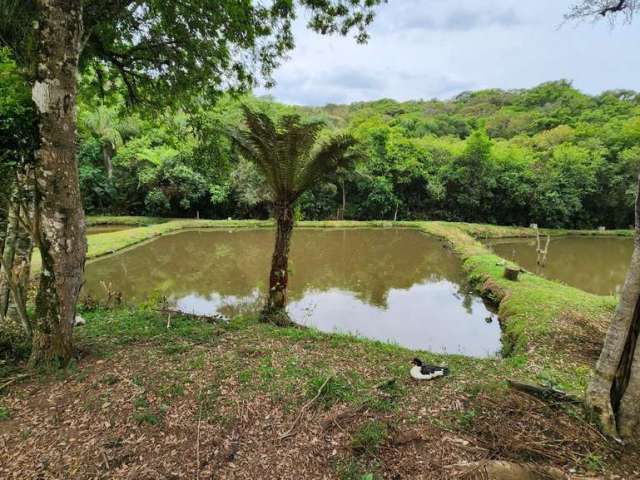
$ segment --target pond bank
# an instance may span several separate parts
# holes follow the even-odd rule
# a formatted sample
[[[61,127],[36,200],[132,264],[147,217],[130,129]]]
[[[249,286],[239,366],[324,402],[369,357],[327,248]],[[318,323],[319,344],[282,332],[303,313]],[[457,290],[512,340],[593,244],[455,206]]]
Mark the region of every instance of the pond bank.
[[[574,406],[552,406],[506,387],[506,379],[552,384],[581,396],[615,299],[593,295],[525,273],[514,283],[502,278],[503,261],[476,240],[491,229],[497,234],[515,233],[506,229],[441,222],[399,222],[393,226],[418,229],[446,240],[462,261],[468,277],[480,293],[497,301],[510,355],[501,359],[482,359],[411,351],[394,345],[296,327],[278,328],[258,323],[252,316],[238,316],[225,323],[210,323],[202,319],[164,315],[153,305],[104,309],[91,306],[82,312],[88,323],[74,332],[82,357],[65,372],[46,374],[13,383],[0,397],[0,477],[22,471],[48,478],[160,478],[164,477],[205,478],[336,478],[347,480],[394,478],[452,478],[458,464],[494,459],[559,468],[570,478],[616,474],[623,478],[635,478],[639,455],[606,441]],[[179,220],[90,237],[88,254],[92,259],[179,230],[197,228],[271,228],[271,222],[233,222]],[[448,365],[452,375],[434,382],[414,382],[409,376],[410,360],[416,355],[430,363]],[[391,227],[391,222],[304,222],[304,227]]]
[[[535,230],[527,228],[444,222],[329,221],[302,221],[297,225],[302,228],[374,228],[397,227],[417,229],[445,240],[460,258],[469,280],[477,291],[496,305],[503,329],[504,353],[522,364],[536,364],[534,375],[579,394],[584,390],[589,372],[616,304],[615,298],[595,295],[528,273],[521,275],[519,281],[512,282],[503,278],[504,260],[490,251],[477,239],[535,236]],[[159,224],[157,219],[142,218],[138,223],[150,223],[147,227],[93,236],[88,239],[89,245],[88,258],[93,259],[119,251],[160,236],[186,229],[205,228],[232,229],[273,227],[272,221],[238,220],[170,220]],[[608,231],[542,230],[553,235],[632,235],[631,231]],[[89,217],[89,223],[117,223],[117,217]],[[135,224],[136,217],[127,217],[127,221]]]

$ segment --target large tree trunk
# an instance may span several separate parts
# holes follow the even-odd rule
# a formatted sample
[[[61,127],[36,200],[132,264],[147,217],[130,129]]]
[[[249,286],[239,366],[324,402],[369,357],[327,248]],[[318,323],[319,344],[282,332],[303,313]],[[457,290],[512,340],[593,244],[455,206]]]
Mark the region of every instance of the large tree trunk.
[[[600,420],[602,428],[609,435],[629,440],[640,438],[640,349],[636,349],[640,324],[640,177],[639,175],[635,209],[636,224],[635,231],[634,250],[618,306],[616,310],[605,339],[604,345],[595,369],[594,375],[587,389],[587,403]]]
[[[269,291],[267,304],[262,313],[262,320],[282,326],[288,325],[290,321],[286,311],[287,299],[288,277],[288,260],[290,245],[294,222],[294,212],[291,204],[287,202],[276,204],[275,211],[277,226],[275,244],[269,280]]]
[[[37,80],[34,85],[32,95],[39,114],[40,148],[36,155],[36,226],[37,242],[42,258],[42,268],[36,302],[31,365],[54,362],[66,365],[72,355],[72,325],[74,320],[76,303],[81,286],[86,252],[85,224],[81,201],[75,153],[76,118],[76,82],[82,25],[81,0],[38,0],[39,15],[38,61]]]

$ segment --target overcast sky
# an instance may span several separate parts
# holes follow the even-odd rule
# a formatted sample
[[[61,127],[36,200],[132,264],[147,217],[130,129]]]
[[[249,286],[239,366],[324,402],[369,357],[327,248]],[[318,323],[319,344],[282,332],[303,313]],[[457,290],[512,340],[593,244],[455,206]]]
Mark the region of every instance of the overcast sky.
[[[561,25],[572,0],[390,0],[378,9],[369,44],[359,46],[352,38],[324,37],[305,29],[306,19],[301,16],[296,25],[296,49],[274,75],[278,86],[268,91],[259,88],[258,94],[269,93],[282,102],[307,105],[319,105],[388,98],[400,100],[439,98],[449,98],[463,91],[487,88],[528,88],[548,80],[569,79],[579,89],[591,94],[614,88],[640,89],[640,18],[632,25],[617,25],[614,29],[606,22]]]

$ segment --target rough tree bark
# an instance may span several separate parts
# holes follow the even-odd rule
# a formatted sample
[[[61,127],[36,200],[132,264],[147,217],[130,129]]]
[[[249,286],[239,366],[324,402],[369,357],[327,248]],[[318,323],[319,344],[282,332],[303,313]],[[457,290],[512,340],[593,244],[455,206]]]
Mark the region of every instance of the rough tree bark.
[[[291,203],[284,202],[275,205],[275,212],[277,224],[275,243],[269,280],[269,291],[267,304],[262,313],[262,319],[267,322],[276,324],[281,326],[285,326],[289,324],[290,320],[286,311],[287,299],[288,277],[288,260],[290,245],[294,222],[294,213]]]
[[[604,432],[614,437],[637,442],[640,437],[640,349],[636,349],[640,327],[640,175],[638,181],[639,190],[636,197],[635,210],[635,229],[634,250],[618,306],[608,330],[604,345],[595,369],[594,375],[587,389],[587,404],[598,417]]]
[[[42,268],[37,296],[30,365],[55,362],[65,365],[72,356],[72,328],[77,300],[81,286],[86,252],[85,223],[81,200],[75,154],[77,73],[82,29],[81,0],[38,0],[37,4],[39,12],[37,54],[37,72],[32,94],[39,116],[40,148],[36,155],[36,192],[35,239],[42,256]]]
[[[7,207],[4,206],[4,201],[0,205],[0,255],[2,255],[4,251],[5,239],[6,239],[8,223],[8,216],[9,210],[7,202]]]
[[[3,264],[9,268],[13,265],[14,261],[16,247],[18,227],[17,204],[17,190],[14,190],[11,197],[11,201],[8,212],[4,237],[3,242]],[[10,291],[7,277],[5,272],[0,277],[0,320],[4,319],[7,313],[10,297]]]
[[[7,313],[8,318],[22,323],[27,335],[32,335],[31,323],[26,311],[26,305],[31,269],[31,262],[33,251],[33,242],[32,233],[29,226],[33,224],[34,206],[34,188],[33,171],[28,165],[18,170],[17,181],[19,196],[19,204],[14,208],[19,209],[19,219],[15,239],[15,252],[13,260],[12,271],[13,278],[16,283],[16,291],[12,291],[12,296]]]

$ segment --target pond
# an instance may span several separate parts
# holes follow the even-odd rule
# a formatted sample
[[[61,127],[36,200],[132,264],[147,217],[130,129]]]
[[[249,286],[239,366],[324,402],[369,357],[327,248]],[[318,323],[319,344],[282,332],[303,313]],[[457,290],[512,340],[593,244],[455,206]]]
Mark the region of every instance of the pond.
[[[109,233],[131,229],[137,227],[130,225],[110,225],[103,225],[87,226],[87,235],[92,235],[105,233]]]
[[[606,295],[618,293],[623,284],[633,249],[633,239],[629,237],[603,237],[570,236],[551,238],[548,250],[546,266],[538,266],[536,262],[536,239],[511,239],[491,240],[486,242],[497,255],[515,262],[527,270],[550,279],[559,281],[595,294]]]
[[[298,229],[294,233],[290,258],[289,312],[295,322],[329,332],[351,333],[378,340],[393,342],[409,348],[469,355],[481,357],[497,355],[501,347],[499,322],[478,297],[468,291],[458,259],[437,240],[415,231],[396,229]],[[142,301],[153,295],[164,295],[176,308],[189,313],[230,315],[242,311],[256,311],[260,306],[265,292],[274,240],[273,230],[188,231],[162,237],[119,254],[87,264],[85,293],[99,299],[107,288],[121,292],[126,302]]]

